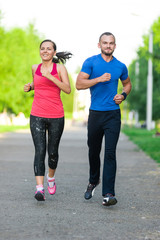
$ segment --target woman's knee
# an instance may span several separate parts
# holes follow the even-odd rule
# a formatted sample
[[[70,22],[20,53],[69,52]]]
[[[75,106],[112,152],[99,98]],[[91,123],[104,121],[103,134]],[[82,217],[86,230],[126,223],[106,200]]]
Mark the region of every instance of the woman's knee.
[[[38,161],[34,161],[34,170],[35,176],[44,176],[45,174],[45,163],[43,162],[39,163]]]
[[[52,169],[56,169],[57,168],[58,160],[58,155],[56,154],[51,153],[53,154],[49,154],[49,158],[48,163],[49,161],[49,167]]]

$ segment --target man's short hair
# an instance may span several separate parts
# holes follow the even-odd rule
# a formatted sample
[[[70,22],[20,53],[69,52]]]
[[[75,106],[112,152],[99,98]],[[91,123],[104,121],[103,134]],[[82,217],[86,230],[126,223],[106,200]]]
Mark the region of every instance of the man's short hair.
[[[116,41],[115,37],[112,33],[108,32],[104,32],[104,34],[103,32],[99,38],[99,43],[101,40],[102,36],[107,35],[108,36],[112,35],[116,43]]]

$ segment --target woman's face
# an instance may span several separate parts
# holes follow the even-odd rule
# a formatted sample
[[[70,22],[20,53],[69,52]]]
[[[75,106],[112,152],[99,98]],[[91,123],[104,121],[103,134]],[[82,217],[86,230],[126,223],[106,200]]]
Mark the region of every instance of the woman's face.
[[[46,42],[42,43],[42,44],[40,48],[40,56],[43,61],[49,61],[53,59],[53,55],[54,57],[56,53],[56,51],[54,51],[53,44],[50,42]]]

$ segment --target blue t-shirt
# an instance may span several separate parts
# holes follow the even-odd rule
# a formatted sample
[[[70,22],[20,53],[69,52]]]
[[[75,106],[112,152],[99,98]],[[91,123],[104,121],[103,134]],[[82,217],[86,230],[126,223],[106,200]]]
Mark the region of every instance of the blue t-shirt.
[[[104,111],[114,110],[119,109],[119,105],[117,105],[113,99],[114,97],[117,93],[118,86],[118,82],[119,78],[122,81],[127,79],[128,75],[128,71],[126,65],[119,61],[114,57],[113,58],[110,62],[106,62],[102,57],[100,53],[85,60],[83,64],[81,71],[82,72],[89,74],[89,79],[92,79],[97,78],[101,76],[105,73],[110,73],[111,77],[110,81],[105,82],[101,82],[91,87],[90,86],[91,100],[91,104],[90,108],[91,110]]]

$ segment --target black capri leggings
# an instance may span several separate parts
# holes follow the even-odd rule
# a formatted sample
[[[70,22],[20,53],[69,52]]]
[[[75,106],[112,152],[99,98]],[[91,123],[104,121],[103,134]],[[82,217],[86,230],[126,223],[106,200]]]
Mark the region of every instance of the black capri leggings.
[[[58,152],[59,144],[63,131],[64,127],[64,117],[60,118],[46,118],[38,117],[31,115],[30,116],[30,127],[33,140],[35,148],[34,167],[34,170],[35,176],[44,176],[45,174],[45,160],[47,143],[46,138],[46,132],[48,129],[48,166],[52,169],[56,169],[57,167],[58,160],[59,156]]]

